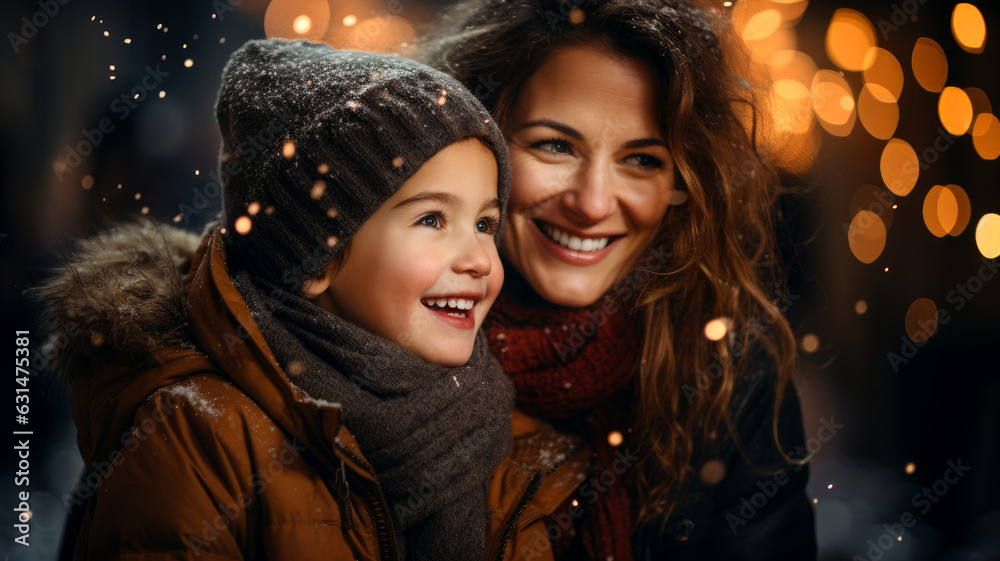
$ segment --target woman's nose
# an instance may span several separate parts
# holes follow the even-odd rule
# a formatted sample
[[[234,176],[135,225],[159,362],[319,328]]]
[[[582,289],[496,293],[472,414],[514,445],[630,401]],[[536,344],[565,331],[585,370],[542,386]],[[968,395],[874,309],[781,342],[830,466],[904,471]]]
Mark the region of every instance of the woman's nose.
[[[562,199],[562,206],[570,213],[586,223],[597,223],[613,214],[616,207],[610,166],[599,161],[590,160],[585,162],[571,178],[572,185],[564,193]]]

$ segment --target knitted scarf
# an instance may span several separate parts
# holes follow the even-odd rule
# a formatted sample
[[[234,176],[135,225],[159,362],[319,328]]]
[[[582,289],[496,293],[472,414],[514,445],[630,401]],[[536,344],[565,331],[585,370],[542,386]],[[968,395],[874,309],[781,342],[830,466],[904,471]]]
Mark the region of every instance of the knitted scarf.
[[[636,349],[631,309],[635,298],[613,298],[614,290],[593,305],[583,308],[556,307],[540,298],[514,273],[508,273],[507,284],[487,318],[485,326],[490,345],[517,390],[517,406],[527,413],[548,419],[567,419],[570,428],[590,441],[596,456],[596,465],[590,477],[596,477],[612,468],[618,448],[608,441],[613,430],[627,437],[627,385],[633,373]],[[598,493],[594,502],[579,500],[586,514],[581,520],[582,544],[589,559],[600,560],[631,561],[631,523],[630,502],[625,484],[620,477],[604,491]],[[565,543],[554,543],[555,548],[567,547]]]
[[[233,284],[245,300],[271,350],[293,384],[314,398],[340,403],[345,426],[350,430],[376,473],[378,482],[387,499],[402,558],[460,560],[484,558],[487,521],[486,480],[509,452],[511,444],[510,412],[514,402],[514,391],[498,362],[491,354],[482,334],[477,338],[469,363],[453,369],[424,361],[402,347],[322,309],[302,297],[243,271],[233,276]]]

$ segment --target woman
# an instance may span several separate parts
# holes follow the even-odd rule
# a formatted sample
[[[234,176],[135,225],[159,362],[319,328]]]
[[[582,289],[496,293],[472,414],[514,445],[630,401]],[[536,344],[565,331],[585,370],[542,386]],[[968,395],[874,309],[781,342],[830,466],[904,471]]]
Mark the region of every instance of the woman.
[[[569,558],[611,559],[816,558],[813,511],[804,491],[808,476],[798,400],[789,380],[795,363],[795,339],[782,311],[783,286],[776,268],[773,212],[779,185],[776,171],[761,155],[759,91],[719,12],[676,0],[467,0],[444,11],[424,42],[421,60],[455,75],[481,98],[507,137],[514,174],[503,251],[508,280],[487,324],[491,345],[517,387],[519,407],[585,434],[595,446],[597,465],[565,512],[552,518],[549,534],[557,551]]]

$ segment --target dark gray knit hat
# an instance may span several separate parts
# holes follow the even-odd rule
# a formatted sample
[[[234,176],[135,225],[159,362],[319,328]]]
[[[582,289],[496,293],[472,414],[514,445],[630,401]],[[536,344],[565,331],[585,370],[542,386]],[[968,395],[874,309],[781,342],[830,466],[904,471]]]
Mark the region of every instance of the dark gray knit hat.
[[[404,58],[353,51],[338,51],[324,44],[272,39],[250,41],[233,54],[224,71],[215,112],[222,138],[220,173],[224,200],[223,227],[230,273],[241,268],[297,292],[306,279],[320,277],[365,221],[432,156],[455,141],[479,137],[495,154],[499,169],[498,194],[504,210],[510,186],[509,155],[503,136],[484,106],[467,89],[449,75]]]

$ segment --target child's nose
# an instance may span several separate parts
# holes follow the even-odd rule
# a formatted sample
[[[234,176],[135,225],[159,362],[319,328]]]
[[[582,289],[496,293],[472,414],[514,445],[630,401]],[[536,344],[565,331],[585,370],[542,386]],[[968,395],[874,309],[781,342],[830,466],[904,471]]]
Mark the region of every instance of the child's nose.
[[[492,272],[492,264],[491,255],[478,235],[474,235],[470,236],[462,236],[460,252],[454,262],[453,269],[460,274],[470,274],[476,278],[488,275]]]

